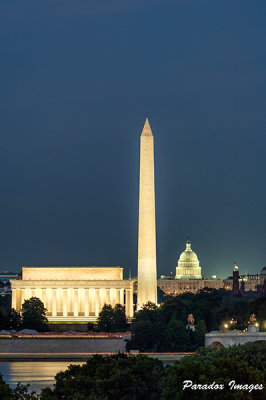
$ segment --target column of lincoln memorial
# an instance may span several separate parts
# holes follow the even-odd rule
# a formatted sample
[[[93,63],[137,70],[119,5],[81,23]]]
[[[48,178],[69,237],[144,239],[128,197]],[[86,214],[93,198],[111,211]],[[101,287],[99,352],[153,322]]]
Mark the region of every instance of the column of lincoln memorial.
[[[12,307],[20,311],[24,301],[32,297],[39,297],[44,304],[47,311],[47,318],[51,321],[83,321],[95,320],[98,316],[104,304],[110,304],[114,306],[119,303],[125,307],[127,317],[133,317],[133,281],[129,280],[123,280],[123,268],[117,267],[22,267],[22,279],[12,281]]]

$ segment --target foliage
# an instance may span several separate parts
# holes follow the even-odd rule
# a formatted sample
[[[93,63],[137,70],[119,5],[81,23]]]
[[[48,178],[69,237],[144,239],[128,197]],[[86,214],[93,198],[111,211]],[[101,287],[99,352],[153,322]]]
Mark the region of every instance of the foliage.
[[[13,308],[12,307],[10,312],[9,319],[9,324],[10,324],[9,328],[12,329],[16,330],[20,330],[20,329],[22,325],[22,320],[20,314]]]
[[[48,321],[45,314],[47,310],[45,309],[44,305],[40,299],[35,297],[33,297],[28,300],[25,300],[22,306],[22,320],[23,328],[32,329],[42,332],[43,331],[47,331],[48,329]]]
[[[158,308],[154,303],[147,303],[140,311],[135,314],[135,319],[132,324],[131,328],[132,334],[132,339],[127,344],[127,350],[137,349],[143,352],[147,351],[170,352],[186,352],[193,351],[200,346],[204,345],[204,337],[206,330],[204,319],[197,324],[195,332],[186,327],[187,323],[187,318],[189,311],[189,307],[181,299],[179,295],[168,299]]]
[[[10,329],[9,328],[9,320],[8,316],[6,316],[4,312],[0,309],[0,330]]]
[[[181,352],[185,352],[189,350],[190,338],[190,333],[181,320],[177,320],[174,316],[167,325],[165,335],[166,346],[168,350],[169,351],[174,352],[178,351]]]
[[[113,313],[113,309],[111,305],[104,304],[100,313],[99,314],[97,324],[98,330],[105,332],[110,332],[112,329]]]
[[[260,325],[260,330],[262,331],[266,331],[266,297],[263,297],[259,298],[249,304],[249,310],[248,312],[250,316],[253,313],[255,313],[258,321]]]
[[[200,320],[195,326],[195,331],[192,331],[191,334],[191,346],[190,350],[193,351],[205,345],[205,341],[206,325],[204,320]]]
[[[4,382],[1,373],[0,376],[0,399],[12,400],[11,399],[11,392],[12,394],[10,387]]]
[[[163,400],[186,400],[188,399],[225,400],[243,399],[248,400],[261,400],[265,399],[265,386],[266,380],[265,365],[266,343],[261,346],[253,343],[249,343],[244,345],[235,346],[228,348],[222,348],[219,350],[211,348],[203,348],[198,351],[192,356],[185,357],[168,369],[162,397]],[[212,384],[213,382],[224,385],[224,390],[193,390],[189,388],[183,390],[183,381],[189,380],[196,384]],[[250,392],[242,390],[230,390],[228,383],[233,380],[238,384],[260,384],[264,385],[264,390],[254,390]]]
[[[33,392],[29,393],[28,390],[30,386],[29,384],[25,385],[23,385],[19,382],[16,387],[12,390],[12,393],[11,400],[38,400],[39,397],[37,396],[35,392]]]
[[[114,330],[125,331],[127,327],[127,324],[125,311],[125,307],[120,304],[116,304],[113,310],[113,328]]]
[[[0,373],[0,399],[3,400],[38,400],[38,396],[34,392],[30,393],[28,391],[30,385],[23,385],[20,383],[16,384],[18,385],[13,389],[11,389],[8,384],[5,383],[2,378],[2,376]]]
[[[249,342],[243,345],[238,345],[227,348],[223,347],[220,348],[218,354],[221,356],[229,356],[227,357],[239,356],[240,359],[246,362],[251,366],[261,371],[266,371],[266,342],[255,343],[253,342]],[[199,349],[197,353],[201,355],[204,355],[212,352],[213,348],[206,347]],[[215,351],[214,349],[214,354],[216,354]]]
[[[176,296],[168,299],[162,304],[160,308],[160,312],[162,316],[162,318],[165,322],[166,323],[170,322],[170,321],[173,316],[173,315],[177,318],[183,321],[184,324],[186,324],[189,311],[189,309],[187,305],[183,302],[180,296]]]
[[[233,318],[237,323],[230,325],[230,329],[242,329],[246,328],[251,312],[255,313],[260,323],[261,330],[266,329],[266,298],[261,298],[254,300],[253,296],[242,297],[230,296],[228,292],[222,289],[220,290],[205,288],[195,294],[187,292],[181,295],[169,297],[158,307],[154,304],[149,302],[139,311],[135,313],[135,317],[131,325],[132,339],[127,344],[127,350],[138,349],[141,351],[181,351],[194,351],[201,346],[204,346],[205,333],[214,330],[218,330],[227,322]],[[187,323],[187,318],[189,313],[193,313],[196,323],[196,327],[195,331],[189,330],[184,330]]]
[[[126,318],[125,309],[122,305],[118,304],[116,304],[114,308],[110,305],[105,304],[99,314],[97,324],[97,329],[100,331],[106,332],[117,331],[125,331],[127,327],[127,323]]]
[[[148,319],[139,319],[134,322],[131,327],[132,333],[132,340],[128,341],[126,346],[128,351],[132,349],[137,349],[143,352],[149,352],[147,351],[157,352],[161,350],[162,344],[164,340],[164,328],[163,324],[159,321],[152,321]]]
[[[1,294],[0,299],[0,330],[5,329],[9,329],[9,316],[11,308],[11,297],[10,295],[6,295],[2,296]]]
[[[87,331],[94,331],[96,327],[96,326],[97,325],[92,322],[88,322],[87,327]]]
[[[125,355],[119,354],[114,356],[105,357],[98,355],[94,356],[83,365],[70,365],[67,370],[56,375],[56,381],[54,389],[47,389],[42,391],[41,400],[55,400],[59,399],[70,400],[108,400],[130,400],[134,399],[139,400],[156,400],[161,398],[162,380],[164,376],[164,368],[161,361],[143,356],[135,356],[129,357]]]

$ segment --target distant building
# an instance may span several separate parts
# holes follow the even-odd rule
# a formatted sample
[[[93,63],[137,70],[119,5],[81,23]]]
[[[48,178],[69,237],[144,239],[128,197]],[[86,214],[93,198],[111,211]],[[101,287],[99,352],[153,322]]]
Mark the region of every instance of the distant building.
[[[260,279],[260,283],[257,287],[258,293],[262,296],[266,296],[266,267],[265,267],[261,270]]]
[[[6,271],[0,273],[0,295],[3,296],[7,295],[11,295],[10,282],[12,280],[17,279],[18,275],[18,273],[15,273]]]
[[[252,274],[249,274],[245,275],[239,275],[239,280],[244,281],[245,293],[250,292],[256,292],[257,290],[257,288],[260,283],[260,276],[259,274],[255,274],[251,275]],[[232,290],[233,288],[233,279],[232,277],[224,280],[224,288],[227,290]]]
[[[0,281],[5,282],[9,282],[10,280],[17,279],[18,275],[18,273],[12,272],[0,272]]]
[[[263,285],[266,279],[266,267],[265,267],[263,268],[262,269],[260,275],[260,284]]]

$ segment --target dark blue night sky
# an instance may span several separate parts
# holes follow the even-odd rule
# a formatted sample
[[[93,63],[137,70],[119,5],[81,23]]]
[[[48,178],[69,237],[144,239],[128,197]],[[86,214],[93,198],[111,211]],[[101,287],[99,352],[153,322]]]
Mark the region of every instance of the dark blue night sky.
[[[137,263],[139,137],[147,115],[155,138],[156,209],[158,274],[168,274],[174,269],[188,235],[200,260],[203,275],[230,276],[235,261],[239,263],[241,273],[258,273],[266,262],[266,0],[175,0],[104,0],[60,0],[40,1],[0,0],[0,205],[0,269],[18,270],[23,265],[120,265],[136,274]]]

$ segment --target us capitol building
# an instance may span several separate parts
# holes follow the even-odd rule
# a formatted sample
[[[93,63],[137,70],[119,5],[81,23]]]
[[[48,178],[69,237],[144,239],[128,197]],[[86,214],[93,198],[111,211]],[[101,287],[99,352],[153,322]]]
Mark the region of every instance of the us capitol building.
[[[166,294],[180,294],[184,292],[191,292],[196,293],[200,289],[202,289],[206,287],[211,288],[219,289],[224,287],[223,280],[217,279],[202,279],[201,268],[198,258],[196,253],[192,250],[190,240],[188,239],[186,244],[186,248],[180,255],[176,269],[176,273],[175,278],[169,278],[162,276],[158,281],[158,285],[162,291]]]
[[[185,292],[190,292],[195,293],[199,290],[204,288],[232,290],[233,283],[233,279],[216,279],[216,275],[210,279],[206,279],[202,277],[201,268],[197,254],[192,250],[190,241],[188,238],[186,245],[186,249],[180,255],[176,269],[176,273],[175,277],[170,277],[162,276],[158,281],[158,287],[167,295],[174,295],[181,294]],[[261,274],[251,275],[244,275],[239,277],[243,282],[246,292],[251,291],[256,292],[258,285],[263,284],[265,277],[265,271],[262,270]]]

